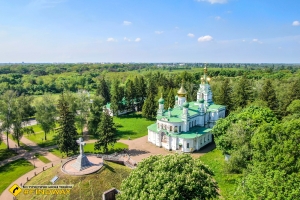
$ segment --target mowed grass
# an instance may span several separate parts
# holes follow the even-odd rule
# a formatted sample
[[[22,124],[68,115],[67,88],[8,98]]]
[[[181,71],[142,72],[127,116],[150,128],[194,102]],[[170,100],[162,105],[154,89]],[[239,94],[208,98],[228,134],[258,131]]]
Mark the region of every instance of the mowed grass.
[[[116,142],[114,146],[110,145],[108,147],[108,154],[112,154],[113,153],[122,151],[124,149],[128,149],[128,145],[125,144],[120,142]],[[103,150],[99,151],[97,150],[96,152],[94,149],[94,143],[89,143],[84,146],[84,152],[87,153],[91,153],[100,154],[104,153]],[[48,151],[60,158],[65,158],[67,157],[65,153],[62,153],[56,148]],[[68,155],[71,156],[75,154],[71,153]]]
[[[33,166],[31,163],[24,159],[19,159],[17,160],[0,167],[0,178],[1,182],[0,187],[0,193],[2,193],[12,182],[16,180],[23,175],[32,170],[33,170]]]
[[[26,185],[47,185],[51,184],[50,181],[54,176],[58,176],[59,178],[55,183],[55,185],[74,185],[70,192],[70,195],[42,195],[29,194],[25,196],[22,192],[18,195],[18,199],[29,199],[60,200],[72,199],[73,200],[87,199],[92,200],[102,199],[102,193],[107,190],[114,188],[120,189],[121,181],[127,177],[132,170],[124,166],[109,162],[105,162],[104,166],[101,170],[96,173],[90,175],[80,176],[73,176],[67,175],[61,172],[60,165],[55,166],[52,168],[48,169],[44,172],[39,174],[26,183]]]
[[[52,162],[50,160],[43,156],[37,153],[35,154],[36,158],[37,158],[41,161],[46,164]]]
[[[117,128],[117,134],[120,140],[121,139],[133,139],[142,137],[148,134],[147,126],[148,126],[152,124],[156,122],[154,121],[145,119],[139,114],[134,113],[132,114],[123,115],[116,117],[113,118],[114,122]]]
[[[0,145],[0,161],[2,161],[9,158],[17,155],[18,154],[14,151],[10,149],[7,149],[7,145],[2,141]]]
[[[24,137],[25,137],[38,145],[38,146],[43,147],[53,146],[57,144],[57,140],[58,134],[54,132],[51,132],[47,134],[47,140],[44,140],[44,132],[37,132],[39,133],[29,134],[25,134]]]
[[[237,188],[238,183],[242,177],[242,175],[240,174],[228,174],[224,172],[225,159],[220,150],[214,149],[216,150],[211,151],[200,157],[200,160],[210,167],[211,171],[212,169],[214,173],[214,177],[218,184],[220,191],[222,197],[226,199],[230,199],[231,196],[232,198]]]

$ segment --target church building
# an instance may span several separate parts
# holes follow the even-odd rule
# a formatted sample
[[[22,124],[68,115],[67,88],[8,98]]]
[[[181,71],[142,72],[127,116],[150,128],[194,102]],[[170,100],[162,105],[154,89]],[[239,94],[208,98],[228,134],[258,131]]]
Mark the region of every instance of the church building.
[[[159,106],[156,119],[157,119],[156,123],[148,126],[148,141],[159,147],[162,147],[169,150],[180,150],[183,152],[192,152],[199,149],[212,142],[212,136],[211,129],[219,118],[224,118],[226,107],[222,105],[217,105],[212,102],[212,92],[209,83],[210,79],[207,75],[207,69],[205,66],[204,71],[204,75],[201,79],[201,83],[197,92],[197,100],[192,102],[187,102],[186,97],[187,93],[183,86],[179,89],[175,98],[175,105],[173,109],[164,110],[164,99],[161,97],[158,102]]]

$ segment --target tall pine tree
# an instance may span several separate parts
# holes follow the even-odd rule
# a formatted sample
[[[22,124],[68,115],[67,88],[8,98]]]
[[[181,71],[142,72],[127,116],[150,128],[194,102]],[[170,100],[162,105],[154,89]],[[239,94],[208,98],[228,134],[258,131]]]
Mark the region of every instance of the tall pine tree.
[[[102,115],[101,117],[101,121],[98,127],[97,132],[96,134],[98,139],[95,144],[94,147],[95,150],[99,150],[103,149],[105,154],[106,153],[108,152],[108,145],[113,145],[115,144],[117,140],[116,129],[113,121],[113,117],[110,116],[108,112],[108,110],[105,110]]]
[[[101,96],[104,98],[104,104],[106,104],[110,102],[110,93],[108,85],[103,76],[101,80],[100,78],[100,82],[96,92],[96,95]]]
[[[275,91],[270,80],[266,80],[262,88],[260,95],[261,100],[265,101],[270,109],[274,111],[277,111],[278,107],[278,102]]]
[[[99,96],[95,96],[91,105],[90,103],[90,111],[88,119],[88,130],[89,134],[96,136],[97,130],[98,127],[101,119],[101,116],[103,112],[104,101],[103,97]]]
[[[113,113],[114,116],[117,116],[118,114],[119,109],[120,111],[120,102],[121,102],[123,97],[120,90],[121,90],[120,86],[118,85],[120,84],[118,80],[114,80],[111,87],[111,96],[110,109]]]
[[[170,89],[167,97],[165,105],[165,109],[172,108],[174,107],[175,103],[175,96],[173,90],[174,89]]]
[[[233,98],[235,109],[239,107],[245,107],[252,99],[252,90],[251,85],[249,81],[246,76],[242,76],[242,77],[236,84],[236,86],[234,92],[234,98]]]
[[[218,92],[216,96],[216,103],[221,105],[225,105],[227,107],[226,112],[231,111],[232,109],[232,88],[231,86],[228,78],[225,79],[225,80],[221,82],[221,84],[218,89]]]
[[[68,157],[69,151],[73,151],[74,154],[78,149],[78,144],[76,143],[77,133],[75,125],[75,116],[74,112],[71,112],[69,108],[69,104],[65,98],[64,93],[62,93],[58,102],[58,106],[60,117],[58,121],[58,122],[60,126],[57,130],[58,134],[58,147],[60,151],[66,153]]]
[[[142,116],[148,119],[152,119],[156,116],[157,108],[155,100],[155,97],[151,92],[146,99],[143,106],[142,111]]]

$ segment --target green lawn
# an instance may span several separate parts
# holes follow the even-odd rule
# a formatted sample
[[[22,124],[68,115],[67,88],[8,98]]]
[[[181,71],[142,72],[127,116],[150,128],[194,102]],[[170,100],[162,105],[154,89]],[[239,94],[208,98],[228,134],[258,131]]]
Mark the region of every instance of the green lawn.
[[[43,156],[37,153],[34,155],[40,160],[46,164],[52,162],[50,160]]]
[[[0,187],[0,193],[2,193],[12,182],[16,180],[23,175],[32,170],[33,170],[33,165],[29,162],[24,159],[19,159],[17,160],[0,167],[0,178],[1,182]]]
[[[130,138],[131,139],[139,138],[144,136],[148,134],[147,126],[151,125],[152,124],[156,122],[154,121],[148,120],[142,117],[141,114],[140,114],[132,113],[134,114],[123,115],[118,117],[114,117],[114,123],[116,124],[117,128],[117,133],[119,138],[126,139]]]
[[[214,177],[218,184],[221,192],[221,196],[225,198],[226,199],[230,199],[234,194],[237,188],[238,183],[242,175],[234,174],[228,174],[224,173],[224,167],[226,160],[225,162],[224,157],[222,154],[220,150],[216,149],[200,157],[201,162],[202,161],[212,169],[215,175]]]
[[[40,146],[41,147],[45,147],[52,146],[57,144],[56,139],[57,141],[57,133],[53,132],[48,133],[47,135],[47,139],[45,142],[44,137],[44,132],[37,132],[39,133],[31,134],[25,134],[24,136],[28,139],[34,142]]]
[[[1,142],[0,147],[0,161],[7,159],[16,155],[18,154],[14,151],[10,149],[7,149],[7,145],[3,142]]]
[[[73,176],[67,175],[61,172],[60,165],[57,165],[39,174],[26,183],[26,185],[47,185],[51,184],[50,181],[54,176],[58,176],[60,178],[56,181],[55,185],[74,185],[70,192],[70,195],[42,195],[38,196],[34,194],[30,194],[26,195],[21,192],[18,196],[18,199],[33,199],[56,200],[79,199],[102,199],[102,193],[107,190],[114,188],[120,189],[121,181],[127,177],[131,171],[131,169],[121,165],[109,162],[105,162],[104,166],[101,170],[96,173],[84,176]]]
[[[120,142],[118,142],[112,147],[110,144],[108,154],[115,153],[113,152],[118,152],[124,149],[128,149],[128,145],[125,144]],[[87,153],[103,153],[103,151],[94,151],[94,143],[89,143],[84,146],[84,152]],[[66,154],[65,153],[61,153],[56,147],[55,149],[48,150],[55,155],[60,158],[65,158],[66,156]],[[72,154],[68,156],[72,156],[74,154]]]

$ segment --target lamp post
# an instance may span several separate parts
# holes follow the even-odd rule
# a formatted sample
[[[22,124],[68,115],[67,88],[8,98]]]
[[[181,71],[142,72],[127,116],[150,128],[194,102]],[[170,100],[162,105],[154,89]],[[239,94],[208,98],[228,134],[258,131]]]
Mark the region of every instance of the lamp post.
[[[32,156],[31,158],[33,161],[34,169],[35,167],[35,161],[34,160],[36,156]]]

